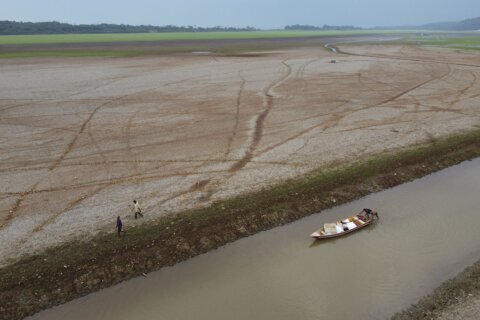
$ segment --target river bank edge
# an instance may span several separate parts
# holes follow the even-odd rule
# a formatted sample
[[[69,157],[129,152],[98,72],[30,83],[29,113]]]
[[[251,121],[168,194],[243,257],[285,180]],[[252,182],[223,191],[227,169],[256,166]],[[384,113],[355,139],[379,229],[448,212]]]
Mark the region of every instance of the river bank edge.
[[[462,308],[464,304],[469,302],[470,299],[480,299],[480,260],[465,269],[454,277],[445,281],[430,294],[423,297],[416,303],[394,315],[390,320],[409,320],[432,319],[436,319],[443,315],[445,311],[455,311],[456,308]]]
[[[259,191],[214,203],[209,207],[181,212],[134,228],[127,229],[126,235],[119,239],[115,233],[100,234],[86,241],[72,241],[25,258],[0,269],[0,319],[21,319],[34,313],[155,270],[172,265],[244,237],[288,223],[317,212],[415,179],[470,159],[480,156],[480,129],[469,132],[432,140],[427,143],[410,147],[404,150],[390,152],[351,164],[341,164],[312,171],[308,174]]]

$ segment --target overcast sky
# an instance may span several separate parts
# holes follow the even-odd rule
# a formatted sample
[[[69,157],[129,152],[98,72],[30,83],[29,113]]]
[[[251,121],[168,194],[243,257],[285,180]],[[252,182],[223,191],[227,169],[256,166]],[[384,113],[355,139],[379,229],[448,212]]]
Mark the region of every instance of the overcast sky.
[[[455,21],[480,16],[480,0],[329,0],[173,0],[169,1],[141,0],[17,0],[11,1],[1,0],[0,20],[29,21],[59,21],[77,24],[84,23],[109,23],[165,25],[169,24],[180,25],[213,26],[217,25],[238,27],[249,26],[261,28],[282,28],[287,24],[336,25],[348,24],[362,27],[403,25],[445,21]]]

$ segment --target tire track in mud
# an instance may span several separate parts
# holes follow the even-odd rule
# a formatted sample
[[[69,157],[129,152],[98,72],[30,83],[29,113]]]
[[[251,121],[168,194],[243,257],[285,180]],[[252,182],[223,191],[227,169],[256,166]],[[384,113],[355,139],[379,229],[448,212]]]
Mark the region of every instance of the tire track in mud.
[[[6,217],[2,222],[0,225],[0,230],[4,228],[15,216],[17,212],[24,200],[27,195],[32,193],[32,191],[36,189],[41,180],[39,180],[26,192],[21,192],[17,194],[15,194],[19,197],[16,199],[14,204],[9,211]]]
[[[44,221],[37,226],[31,233],[36,233],[42,231],[44,227],[50,224],[56,220],[60,216],[71,210],[84,201],[94,196],[104,190],[113,186],[124,183],[128,182],[133,183],[137,183],[148,180],[152,180],[152,177],[148,177],[145,179],[137,178],[142,175],[137,172],[134,176],[127,177],[128,181],[124,182],[119,180],[111,181],[111,179],[107,179],[104,184],[100,186],[91,192],[84,194],[80,197],[73,201],[60,211],[50,216]],[[101,161],[100,165],[101,164],[108,168],[107,163]],[[67,190],[71,190],[74,188],[66,188],[64,187],[60,189]],[[131,163],[137,163],[137,161],[128,161]],[[162,166],[169,165],[167,164],[162,164]],[[51,190],[46,192],[52,192]],[[92,187],[97,187],[96,185]]]
[[[358,53],[354,53],[342,50],[337,47],[333,46],[328,48],[332,49],[336,49],[335,50],[336,53],[348,55],[353,56],[367,57],[371,58],[384,59],[394,60],[411,61],[418,62],[427,63],[446,64],[459,66],[476,67],[480,67],[480,65],[469,64],[452,62],[448,62],[436,60],[423,59],[413,58],[408,58],[389,55],[362,54]]]
[[[346,115],[342,115],[334,113],[330,115],[330,119],[328,119],[326,123],[320,123],[309,127],[288,138],[270,146],[262,150],[255,154],[255,156],[259,156],[264,154],[283,145],[304,135],[318,128],[321,128],[322,132],[336,125]]]
[[[90,122],[94,115],[104,106],[115,101],[123,99],[131,95],[132,94],[128,94],[106,102],[96,108],[90,113],[88,118],[83,122],[79,130],[72,141],[70,142],[60,158],[55,161],[54,164],[48,167],[48,171],[51,171],[58,167],[73,148],[80,135],[86,131],[98,152],[95,154],[101,154],[103,161],[98,164],[107,165],[108,161],[103,151],[94,138],[90,128]],[[7,219],[10,220],[14,217],[17,210],[26,195],[34,193],[40,193],[36,191],[37,183],[31,189],[26,192],[20,193],[16,204],[10,212],[11,212]],[[108,183],[93,192],[74,201],[72,205],[76,205],[84,200],[94,195],[100,191],[108,187],[117,183],[122,183],[117,181],[112,183]],[[65,211],[61,212],[56,214],[47,220],[48,223],[54,220]],[[202,166],[208,160],[205,160],[201,163],[193,168],[197,169]],[[36,230],[38,231],[44,227],[46,223],[44,223]],[[191,79],[185,79],[187,80],[177,81],[177,83],[188,81]],[[70,205],[65,208],[69,209],[74,208]],[[68,188],[59,188],[59,190],[66,189]],[[98,88],[94,88],[89,90],[94,90]],[[56,190],[48,190],[52,192]],[[135,182],[138,182],[137,177]],[[180,174],[181,177],[184,174]],[[135,165],[136,161],[133,162]]]
[[[74,137],[67,146],[62,154],[52,165],[48,167],[48,172],[53,171],[64,159],[71,150],[76,142],[80,135],[85,129],[89,122],[100,108],[108,102],[97,107],[91,112],[89,116],[82,124],[79,130]],[[17,212],[24,200],[27,195],[34,193],[38,185],[43,179],[40,179],[27,191],[20,194],[20,195],[13,207],[10,209],[9,214],[7,218],[0,228],[4,227],[16,216]]]
[[[147,143],[137,146],[133,146],[132,149],[149,147],[152,146],[157,146],[170,144],[189,141],[202,139],[207,138],[216,138],[225,136],[225,130],[219,130],[216,132],[207,134],[192,136],[176,139],[160,142],[155,142]],[[69,157],[69,160],[79,160],[96,155],[96,153],[91,153],[89,154],[85,154]],[[111,152],[123,151],[126,149],[124,148],[113,148],[106,151]]]
[[[127,149],[127,154],[129,158],[129,159],[133,159],[132,168],[134,171],[138,173],[138,166],[136,156],[133,157],[131,156],[135,154],[133,152],[132,154],[131,137],[131,131],[133,123],[134,118],[136,118],[140,111],[140,107],[138,107],[136,111],[130,116],[128,120],[127,125],[125,132],[125,137]]]
[[[246,81],[239,70],[237,74],[241,81],[240,86],[235,99],[235,123],[227,143],[227,147],[222,160],[211,159],[212,157],[196,161],[198,164],[190,168],[193,172],[211,163],[224,163],[228,161],[227,158],[231,151],[231,145],[238,132],[240,113],[241,101]],[[186,190],[178,192],[172,196],[165,198],[156,205],[162,205],[170,201],[190,193],[201,191],[208,186],[210,190],[215,189],[216,182],[211,179],[204,179],[200,181],[197,181]],[[216,173],[222,174],[225,170],[218,170],[204,173],[200,172],[197,175]],[[222,131],[217,134],[210,134],[205,136],[212,136],[210,137],[220,136],[224,136],[224,131]],[[181,182],[175,181],[169,186],[176,186]],[[179,83],[191,81],[191,79],[187,79],[180,81],[175,84]],[[204,79],[205,75],[197,78],[198,79]],[[183,174],[182,178],[186,178],[187,176]],[[186,162],[184,161],[178,161],[175,163]],[[192,138],[185,138],[185,140],[189,140]],[[214,191],[208,191],[208,193],[213,193]],[[172,142],[177,142],[181,140],[176,140]],[[209,75],[210,78],[213,75]]]
[[[133,121],[138,114],[141,113],[140,106],[129,118],[127,124],[125,135],[126,147],[127,147],[126,151],[128,155],[129,159],[133,159],[134,160],[129,162],[132,163],[132,169],[138,174],[140,174],[138,168],[138,163],[141,163],[143,161],[138,161],[136,155],[132,150],[133,148],[131,142],[131,132],[133,124]],[[158,89],[167,87],[168,86],[176,85],[200,80],[205,78],[205,75],[203,75],[193,78],[188,78],[168,83],[159,87],[148,90],[141,92],[143,94],[151,92],[156,92]],[[197,169],[203,166],[205,162],[203,162],[193,168]],[[154,143],[153,145],[158,145],[158,143]],[[183,114],[188,114],[187,112]]]
[[[4,112],[15,108],[20,107],[27,106],[32,104],[34,103],[27,103],[25,104],[16,105],[12,105],[2,108],[1,110],[0,108],[0,112]]]
[[[97,153],[101,157],[103,161],[101,162],[106,163],[108,162],[108,158],[106,157],[105,153],[100,147],[93,135],[91,128],[91,123],[89,123],[87,127],[87,134]],[[109,172],[109,169],[105,166],[107,173]]]
[[[228,139],[226,151],[225,150],[224,157],[225,159],[230,155],[231,151],[231,146],[237,134],[238,128],[239,127],[240,109],[242,101],[241,101],[244,89],[246,82],[245,78],[242,75],[241,71],[239,71],[238,75],[241,80],[240,86],[238,91],[237,94],[235,104],[235,118],[234,125],[232,129],[232,131]]]
[[[477,77],[476,73],[470,70],[466,69],[461,69],[461,71],[469,72],[472,76],[472,80],[463,88],[457,92],[453,94],[448,93],[443,96],[436,96],[436,100],[442,100],[454,97],[444,106],[439,106],[431,104],[422,103],[414,96],[410,97],[414,100],[415,110],[408,112],[417,114],[422,113],[432,114],[437,112],[454,113],[463,116],[476,116],[465,112],[465,110],[459,109],[454,109],[453,106],[458,103],[466,99],[471,99],[472,97],[467,95],[467,92],[472,89],[477,82]],[[420,105],[421,106],[427,109],[425,110],[419,110]],[[423,118],[422,120],[429,118],[434,115]],[[466,98],[462,100],[462,96],[466,96]],[[454,72],[458,70],[453,70]]]
[[[91,192],[84,195],[71,202],[64,208],[58,212],[52,214],[34,228],[30,234],[34,234],[39,232],[43,230],[45,227],[53,222],[60,216],[66,212],[72,209],[79,204],[85,200],[92,197],[110,186],[110,185],[107,184],[96,189]],[[24,238],[28,238],[27,234]]]
[[[109,163],[104,151],[100,147],[96,141],[91,130],[91,121],[95,114],[103,107],[109,104],[127,97],[139,93],[137,92],[133,94],[128,94],[106,102],[100,105],[91,112],[86,120],[82,124],[79,131],[76,134],[62,154],[52,165],[48,167],[48,173],[59,167],[68,154],[69,154],[74,147],[79,137],[86,131],[97,152],[102,158],[102,165],[104,165],[108,175],[109,169],[107,164]],[[125,183],[117,180],[110,183],[105,183],[98,188],[86,195],[83,195],[66,206],[64,210],[54,214],[47,219],[35,228],[33,232],[39,232],[47,225],[56,220],[56,218],[67,211],[72,209],[83,201],[93,196],[99,192],[109,187],[118,183]],[[36,189],[40,181],[39,180],[31,189],[26,192],[21,193],[13,208],[7,218],[6,224],[7,223],[14,218],[16,212],[27,195],[34,193],[40,193]],[[131,154],[130,136],[129,135],[133,118],[140,111],[138,110],[129,120],[127,132],[127,152]],[[123,77],[120,79],[115,79],[109,83],[105,84],[79,92],[74,93],[68,96],[69,97],[95,90],[101,87],[123,79]],[[138,179],[138,177],[134,177],[135,182],[139,182],[141,180],[152,179],[152,177]],[[201,167],[205,164],[205,160],[193,168],[194,170]],[[191,81],[191,79],[183,79],[185,80],[177,81],[176,83]],[[135,158],[135,161],[131,162],[137,168],[137,162]],[[200,183],[199,188],[203,188],[206,184]],[[159,88],[147,90],[145,91],[154,91]],[[184,176],[189,174],[179,174],[179,176]],[[60,188],[60,190],[65,190],[68,188]],[[193,185],[198,187],[198,183]],[[1,229],[5,224],[0,226]],[[193,190],[193,187],[188,190]],[[205,78],[203,76],[198,78]]]
[[[49,169],[51,171],[55,169],[59,164],[61,164],[66,157],[71,151],[79,138],[83,133],[91,120],[100,109],[104,106],[114,101],[115,100],[110,100],[98,106],[91,112],[87,118],[81,125],[79,129],[73,138],[68,144],[59,158],[53,162]]]
[[[95,190],[75,200],[65,207],[65,209],[54,214],[34,229],[34,233],[42,230],[47,225],[55,221],[60,216],[71,209],[102,191],[112,186],[126,182],[116,180],[112,181],[109,177],[104,184]],[[109,163],[104,151],[100,147],[94,138],[90,130],[90,122],[89,124],[87,132],[91,139],[96,149],[101,156],[103,160],[100,164],[104,166],[107,176],[109,176],[110,170],[108,163]],[[130,134],[133,119],[140,111],[140,107],[129,119],[127,125],[127,153],[131,155]],[[134,170],[135,173],[128,178],[131,178],[130,182],[137,183],[145,180],[137,177],[142,176],[138,171],[138,162],[136,158],[135,160],[127,162],[133,164]],[[159,88],[154,88],[126,95],[114,100],[115,101],[120,101],[132,96],[156,91]],[[197,169],[203,165],[203,163],[193,168]]]
[[[139,160],[135,162],[149,164],[155,163],[165,165],[174,164],[178,164],[185,163],[183,164],[194,163],[206,163],[219,164],[223,163],[228,162],[234,163],[238,161],[233,159],[205,159],[177,160]],[[79,166],[99,166],[103,165],[126,164],[133,163],[135,160],[109,160],[106,162],[101,161],[93,162],[71,163],[59,165],[63,168]],[[31,168],[6,168],[0,169],[0,172],[35,171],[46,170],[49,168],[47,167],[35,167]],[[269,164],[290,165],[290,163],[279,161],[261,161],[251,160],[258,164],[263,164],[267,165]],[[153,170],[160,168],[158,167]],[[0,191],[0,195],[2,194]]]
[[[466,100],[467,99],[470,98],[467,94],[467,92],[473,88],[477,82],[478,80],[476,73],[470,70],[462,70],[469,72],[472,77],[472,79],[468,85],[467,85],[459,91],[458,92],[456,96],[456,100],[452,100],[448,105],[449,108],[453,108],[454,105],[459,102],[463,100],[463,99],[460,98],[463,96],[467,96]]]
[[[266,118],[271,110],[273,106],[273,97],[270,91],[276,86],[287,79],[291,75],[292,71],[291,66],[287,64],[284,59],[281,63],[285,66],[287,71],[278,79],[272,82],[263,90],[264,98],[264,109],[256,118],[254,127],[253,131],[252,140],[244,156],[236,163],[230,167],[229,171],[233,173],[243,168],[250,162],[253,157],[253,154],[257,147],[260,142],[263,135],[264,123]]]
[[[98,152],[94,154],[100,154],[103,160],[107,160],[104,150],[100,148],[98,144],[94,138],[91,132],[91,128],[90,123],[93,118],[100,109],[115,102],[120,101],[130,96],[135,95],[140,93],[135,91],[135,93],[127,94],[121,96],[107,101],[103,103],[98,106],[91,112],[86,120],[82,124],[79,130],[71,141],[67,146],[60,158],[57,159],[53,164],[50,169],[50,171],[56,168],[66,157],[72,150],[79,137],[87,130],[87,133],[92,141],[97,151]],[[150,89],[139,92],[141,93],[145,93],[156,90],[155,89]]]
[[[403,91],[394,96],[387,99],[371,106],[368,106],[354,110],[348,112],[341,117],[342,118],[352,113],[365,110],[376,107],[380,107],[388,103],[396,100],[425,85],[433,81],[441,80],[451,75],[453,71],[450,65],[446,63],[447,71],[442,74],[438,76],[432,76],[431,78]],[[348,132],[356,130],[364,129],[368,129],[384,125],[390,125],[400,123],[407,123],[411,120],[402,120],[402,115],[401,115],[389,120],[378,124],[362,126],[349,129],[341,130],[335,132]],[[416,99],[413,95],[411,98],[416,101]],[[409,112],[407,110],[404,114]],[[339,123],[337,122],[335,126]]]
[[[65,158],[68,154],[73,148],[80,135],[84,132],[86,127],[90,121],[99,109],[113,100],[110,100],[98,106],[91,112],[87,118],[82,124],[77,132],[66,148],[58,159],[56,160],[47,168],[48,170],[47,174],[55,169]],[[35,193],[36,189],[38,185],[44,179],[39,179],[32,187],[25,192],[21,193],[14,206],[10,209],[9,214],[0,229],[6,226],[16,215],[19,208],[27,195]]]
[[[214,194],[219,190],[216,190],[219,184],[219,180],[223,182],[233,177],[237,172],[245,167],[247,163],[251,162],[253,157],[253,153],[262,138],[264,121],[273,106],[273,97],[270,92],[276,86],[287,79],[292,73],[292,68],[285,60],[280,63],[286,68],[286,72],[278,79],[272,82],[263,89],[262,92],[264,96],[263,101],[264,109],[257,117],[252,135],[252,139],[247,150],[242,158],[234,162],[227,171],[218,178],[214,180],[209,180],[209,186],[202,197],[202,202],[209,201]],[[244,86],[244,78],[242,77],[241,89],[237,98],[241,98],[240,92],[243,92]],[[237,100],[237,106],[241,106],[241,100]],[[180,193],[179,195],[183,195],[186,193]]]
[[[211,183],[211,179],[205,179],[194,183],[186,190],[181,191],[177,192],[170,196],[160,201],[157,205],[160,206],[170,201],[178,198],[185,195],[192,193],[201,191]]]
[[[373,106],[375,107],[383,105],[392,101],[396,100],[401,97],[408,94],[413,91],[433,81],[438,80],[447,76],[452,72],[450,65],[447,65],[448,71],[444,74],[438,77],[432,77],[429,79],[420,83],[401,92],[396,95],[385,100]]]
[[[320,123],[309,127],[288,138],[277,143],[262,150],[255,154],[256,157],[270,151],[283,145],[308,133],[320,127],[323,132],[333,127],[337,126],[340,121],[348,115],[352,114],[356,112],[366,110],[372,108],[379,107],[389,102],[391,102],[411,92],[432,81],[441,79],[449,75],[452,71],[451,67],[447,65],[449,71],[437,77],[433,77],[414,86],[402,91],[394,96],[372,105],[351,110],[347,110],[334,113],[331,114],[330,119],[327,119],[326,123]]]
[[[374,86],[376,85],[370,86],[370,84],[366,84],[366,80],[385,86],[389,87],[393,89],[398,89],[398,86],[397,86],[386,81],[382,81],[374,76],[368,76],[364,75],[365,70],[363,67],[358,74],[358,78],[360,83],[371,90],[378,91],[378,87]],[[388,71],[384,70],[387,69],[379,62],[374,66],[378,67],[379,71],[378,73],[383,74],[388,74]]]
[[[134,160],[126,161],[116,161],[116,163],[129,163],[133,164],[135,175],[128,177],[129,182],[139,183],[150,180],[168,177],[185,177],[197,174],[203,174],[194,172],[208,163],[213,162],[209,159],[204,159],[196,161],[197,165],[191,167],[192,173],[184,173],[156,176],[155,178],[151,176],[145,178],[137,171],[139,162],[161,163],[161,167],[172,163],[186,162],[184,161],[139,161],[134,157],[130,157]],[[131,137],[131,129],[133,124],[133,120],[141,111],[139,108],[135,113],[131,115],[127,123],[126,133],[125,138],[127,146],[126,152],[130,155],[133,155],[130,137]],[[112,181],[112,183],[107,183],[104,187],[99,189],[95,192],[79,201],[75,201],[75,205],[77,205],[82,201],[108,187],[121,183],[126,183],[122,181]],[[197,182],[194,185],[181,195],[196,191],[197,189],[205,187],[208,183],[201,183]],[[121,100],[131,96],[153,92],[160,88],[154,88],[120,97]],[[161,87],[163,87],[170,85],[183,83],[193,81],[189,78],[169,83]],[[105,165],[113,162],[107,160],[104,156],[104,161],[99,163]],[[201,77],[194,78],[194,80],[206,78],[203,76],[199,76]],[[178,181],[172,184],[174,185],[178,184]],[[170,200],[175,198],[178,196],[174,196]],[[56,215],[61,215],[64,211]],[[154,143],[154,145],[158,145],[158,143]],[[101,150],[99,152],[104,153]]]
[[[122,76],[116,78],[112,80],[94,87],[72,93],[60,99],[50,99],[44,100],[39,102],[38,100],[33,100],[30,102],[18,105],[15,105],[0,109],[0,112],[6,111],[12,109],[19,107],[30,106],[34,105],[37,106],[42,105],[48,103],[59,103],[66,102],[66,99],[69,99],[78,95],[79,95],[100,89],[100,88],[108,86],[114,83],[124,79],[128,78],[128,76]]]
[[[332,112],[323,112],[299,118],[298,118],[277,122],[274,126],[279,125],[283,125],[288,123],[295,122],[304,121],[327,116],[332,115]],[[398,89],[398,86],[393,85],[389,83],[380,81],[373,78],[364,77],[360,71],[357,75],[359,81],[364,87],[370,87],[364,83],[363,77],[373,81],[392,88],[393,89]],[[344,106],[349,103],[350,103],[350,99],[337,99],[333,102],[341,103],[334,108],[340,108]],[[313,62],[317,61],[322,58],[317,58],[306,63],[307,66]],[[297,75],[303,77],[303,72],[297,72]],[[305,64],[300,68],[304,69]],[[306,81],[305,79],[301,79],[302,81]]]
[[[82,123],[79,129],[73,138],[68,144],[59,158],[56,160],[47,168],[48,170],[47,174],[52,171],[56,169],[73,149],[76,143],[79,138],[85,131],[87,128],[87,132],[98,150],[104,161],[108,160],[107,159],[103,151],[99,147],[91,134],[88,130],[89,125],[92,119],[99,110],[104,107],[119,100],[123,99],[132,94],[127,94],[113,99],[111,99],[97,106]],[[38,185],[42,180],[41,178],[38,182],[33,185],[30,189],[25,192],[21,193],[15,204],[10,211],[4,224],[0,228],[2,228],[12,220],[15,216],[20,206],[23,202],[26,196],[30,194],[36,193],[36,189]]]
[[[296,73],[296,78],[300,79],[304,81],[305,80],[304,77],[305,69],[311,64],[316,62],[320,60],[322,58],[315,58],[310,60],[309,60],[303,63],[299,68]]]
[[[188,172],[182,172],[167,174],[139,175],[133,175],[117,178],[100,180],[92,182],[68,186],[61,186],[53,188],[41,189],[40,190],[36,189],[38,182],[27,192],[13,192],[1,194],[5,196],[19,196],[13,208],[18,209],[27,195],[53,192],[60,191],[64,191],[98,187],[98,188],[89,193],[83,195],[66,206],[66,210],[70,210],[81,202],[93,196],[99,192],[109,187],[123,183],[134,182],[136,183],[141,182],[151,181],[163,178],[180,177],[195,176],[195,175],[223,173],[226,171],[224,170],[211,170],[213,171],[198,172],[194,171]],[[41,227],[35,228],[38,231],[48,224],[55,220],[59,216],[66,212],[63,210],[60,212],[55,214],[47,219],[47,223],[42,223]],[[4,224],[0,227],[4,227],[13,217],[14,219],[15,210],[11,210]],[[199,187],[204,187],[206,183],[201,183]],[[193,185],[198,187],[199,181]]]

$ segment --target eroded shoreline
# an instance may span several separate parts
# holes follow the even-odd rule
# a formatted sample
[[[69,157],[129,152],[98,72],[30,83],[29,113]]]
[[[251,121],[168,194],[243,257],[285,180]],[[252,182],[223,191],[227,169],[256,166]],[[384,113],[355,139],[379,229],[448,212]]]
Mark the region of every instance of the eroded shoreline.
[[[447,280],[438,287],[430,294],[422,298],[416,303],[393,316],[391,320],[396,320],[433,319],[440,319],[451,318],[455,313],[457,316],[460,310],[465,308],[465,305],[473,304],[480,299],[480,260],[458,274],[453,278]],[[475,319],[469,313],[459,316],[463,319]]]
[[[0,308],[0,319],[19,319],[45,309],[154,270],[180,262],[246,236],[294,221],[300,218],[327,208],[356,199],[368,194],[406,182],[480,155],[480,129],[472,132],[434,141],[398,152],[383,155],[357,163],[333,168],[316,170],[301,178],[293,179],[267,189],[216,203],[207,208],[192,210],[158,220],[154,224],[144,225],[128,230],[126,238],[118,239],[115,234],[102,234],[87,242],[71,242],[24,259],[0,270],[0,297],[4,303]]]

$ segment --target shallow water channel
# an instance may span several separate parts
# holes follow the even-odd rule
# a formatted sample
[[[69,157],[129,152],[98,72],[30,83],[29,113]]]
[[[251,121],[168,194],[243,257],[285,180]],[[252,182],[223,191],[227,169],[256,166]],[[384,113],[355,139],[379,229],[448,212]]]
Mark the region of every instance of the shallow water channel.
[[[384,319],[428,293],[442,282],[480,258],[480,221],[478,217],[480,201],[480,158],[444,170],[421,179],[319,213],[290,224],[246,238],[180,264],[131,280],[52,309],[42,312],[29,319],[99,319],[103,320],[124,319],[166,319],[170,320],[189,319]],[[379,223],[345,237],[315,243],[308,235],[323,224],[346,216],[364,207],[371,207],[380,211]]]

